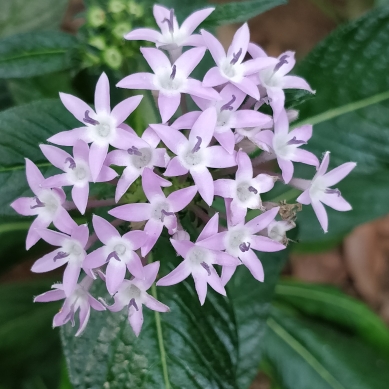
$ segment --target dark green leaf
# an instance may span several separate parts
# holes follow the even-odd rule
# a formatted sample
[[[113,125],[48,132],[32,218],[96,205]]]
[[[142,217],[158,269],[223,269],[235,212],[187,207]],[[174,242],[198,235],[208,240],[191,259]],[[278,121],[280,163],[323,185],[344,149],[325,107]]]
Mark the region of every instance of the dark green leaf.
[[[0,2],[0,37],[3,37],[18,33],[37,30],[49,30],[59,27],[68,2],[67,0],[6,0]]]
[[[8,206],[12,201],[21,196],[31,195],[25,176],[25,165],[24,158],[28,158],[38,165],[44,175],[48,174],[49,164],[39,149],[39,144],[44,142],[52,135],[58,132],[74,128],[79,125],[77,121],[63,106],[59,100],[44,100],[9,109],[0,113],[0,131],[1,135],[0,144],[0,215],[16,216],[16,213]]]
[[[71,84],[71,78],[68,72],[62,72],[25,79],[14,79],[6,81],[13,100],[17,105],[24,104],[38,100],[53,98],[58,98],[58,91],[74,94]]]
[[[72,67],[72,50],[75,46],[77,42],[76,38],[68,34],[60,32],[34,32],[30,33],[16,35],[0,40],[0,78],[26,78],[68,69]]]
[[[0,286],[0,361],[1,367],[0,384],[10,389],[20,388],[22,384],[40,381],[48,387],[55,388],[57,383],[60,369],[60,345],[58,333],[51,328],[52,318],[58,309],[58,303],[44,304],[32,304],[33,296],[41,293],[50,288],[51,279],[45,281],[5,285]]]
[[[266,329],[266,322],[271,306],[270,304],[274,293],[274,288],[278,280],[279,273],[287,258],[287,250],[275,253],[261,253],[259,257],[263,265],[265,273],[265,283],[260,283],[254,279],[246,267],[240,266],[227,286],[227,290],[233,305],[236,319],[239,339],[239,353],[237,373],[238,387],[242,389],[249,387],[257,373],[262,356],[262,344]]]
[[[144,325],[139,338],[135,337],[127,320],[127,311],[121,314],[93,312],[85,333],[79,338],[74,338],[74,330],[69,326],[65,326],[62,336],[65,354],[69,369],[71,381],[76,389],[100,389],[108,385],[111,389],[154,388],[178,389],[185,388],[238,388],[236,381],[235,368],[237,362],[238,344],[235,321],[232,308],[227,299],[210,291],[203,307],[199,303],[192,280],[188,280],[171,287],[152,287],[151,293],[172,309],[170,313],[159,314],[144,308]],[[155,258],[161,261],[161,276],[166,274],[179,262],[176,253],[166,238],[160,240],[155,250]],[[101,285],[95,292],[96,295],[105,295],[105,286]]]
[[[276,296],[275,301],[290,305],[306,315],[327,321],[358,335],[362,339],[376,348],[389,355],[389,330],[382,320],[364,304],[333,287],[289,281],[281,281],[276,287]]]
[[[284,312],[273,309],[272,315],[267,321],[268,329],[262,343],[266,357],[274,367],[280,381],[285,389],[386,389],[389,378],[389,362],[356,336],[341,332],[322,324],[315,323],[309,320],[294,317]]]
[[[389,210],[388,202],[383,197],[389,190],[388,172],[389,166],[389,74],[385,64],[389,62],[389,6],[375,10],[358,20],[338,29],[313,50],[297,69],[297,73],[306,78],[317,92],[317,96],[301,105],[300,120],[295,126],[305,122],[315,124],[312,138],[306,147],[318,156],[328,150],[332,151],[330,168],[351,160],[359,163],[352,174],[339,186],[345,198],[350,201],[354,209],[349,213],[329,212],[329,233],[324,235],[311,211],[306,209],[299,216],[300,226],[300,242],[313,244],[324,239],[332,241],[339,239],[356,225],[386,214]],[[308,176],[314,174],[311,169]]]
[[[229,3],[215,5],[216,7],[215,11],[207,18],[203,24],[206,27],[214,27],[219,25],[237,23],[243,23],[250,19],[275,7],[281,5],[286,4],[288,0],[244,0],[246,1],[228,2]]]

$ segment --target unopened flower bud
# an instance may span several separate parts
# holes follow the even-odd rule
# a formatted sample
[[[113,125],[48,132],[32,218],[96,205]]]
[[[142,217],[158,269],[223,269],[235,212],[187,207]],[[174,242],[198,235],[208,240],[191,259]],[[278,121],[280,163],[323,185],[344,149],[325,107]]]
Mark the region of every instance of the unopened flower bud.
[[[117,48],[111,47],[113,48],[109,48],[103,52],[103,57],[106,64],[113,69],[117,69],[121,66],[122,62],[122,58],[123,59],[121,54]]]
[[[111,0],[108,5],[108,10],[113,13],[118,13],[122,12],[125,8],[125,4],[124,1],[118,0]]]
[[[113,34],[116,38],[121,39],[123,39],[123,36],[128,33],[131,29],[132,28],[130,23],[124,22],[116,25],[113,30]]]
[[[139,4],[133,1],[130,1],[128,5],[128,9],[129,13],[139,18],[141,18],[144,14],[144,8]]]
[[[104,50],[106,48],[106,44],[105,40],[103,36],[94,36],[90,38],[88,42],[91,46],[95,47],[100,50]]]
[[[292,229],[297,225],[292,221],[272,221],[269,225],[267,229],[268,234],[269,238],[284,244],[287,244],[288,240],[286,236],[286,232]]]
[[[88,23],[93,27],[98,27],[102,26],[105,22],[105,18],[106,19],[104,10],[99,7],[92,7],[88,9],[87,17]]]
[[[188,233],[184,230],[176,230],[178,231],[174,233],[172,237],[173,239],[181,241],[186,240],[190,241],[190,237]]]
[[[290,109],[292,110],[287,110],[286,113],[287,113],[288,121],[291,122],[295,121],[298,117],[299,116],[299,112],[300,111],[296,110]]]

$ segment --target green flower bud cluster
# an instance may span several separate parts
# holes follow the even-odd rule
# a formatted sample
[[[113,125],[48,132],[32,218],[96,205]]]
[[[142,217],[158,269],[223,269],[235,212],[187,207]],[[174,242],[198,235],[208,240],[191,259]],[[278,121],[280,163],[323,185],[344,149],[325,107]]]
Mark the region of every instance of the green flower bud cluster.
[[[142,26],[153,26],[153,19],[145,11],[145,4],[140,0],[90,0],[88,8],[86,12],[86,22],[80,32],[86,44],[82,51],[82,66],[86,68],[94,66],[107,66],[114,70],[118,70],[124,66],[124,61],[135,56],[139,53],[140,42],[132,41],[126,41],[123,36],[133,29]]]

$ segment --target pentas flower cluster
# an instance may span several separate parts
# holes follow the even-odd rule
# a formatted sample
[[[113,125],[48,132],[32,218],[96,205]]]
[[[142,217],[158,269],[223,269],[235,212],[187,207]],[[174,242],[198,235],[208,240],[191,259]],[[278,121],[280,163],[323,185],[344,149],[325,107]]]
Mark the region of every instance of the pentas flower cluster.
[[[214,9],[209,8],[193,13],[179,27],[174,11],[155,4],[154,15],[161,32],[142,28],[128,33],[124,38],[152,41],[157,47],[140,49],[152,72],[130,74],[116,85],[121,88],[151,90],[155,93],[162,123],[150,123],[141,136],[124,122],[141,102],[142,96],[138,95],[128,98],[111,109],[109,80],[103,72],[97,83],[95,92],[94,109],[77,97],[62,93],[60,97],[64,105],[80,123],[79,127],[58,133],[47,140],[53,145],[40,145],[41,151],[50,163],[59,170],[58,174],[45,178],[33,162],[26,158],[26,176],[34,196],[18,198],[11,205],[20,215],[35,216],[27,235],[26,248],[30,248],[41,239],[53,246],[53,250],[35,262],[31,271],[41,273],[64,267],[63,281],[34,300],[40,302],[64,300],[63,307],[54,318],[53,325],[60,326],[70,321],[74,325],[77,311],[79,319],[78,336],[85,329],[91,309],[117,312],[127,308],[129,321],[136,335],[140,333],[143,321],[143,307],[160,312],[169,312],[169,307],[157,300],[150,289],[154,282],[161,287],[178,284],[191,275],[201,304],[205,302],[208,285],[218,293],[226,295],[225,287],[238,266],[245,266],[255,279],[263,283],[265,278],[259,253],[283,250],[288,242],[286,232],[295,226],[293,213],[284,211],[295,205],[262,201],[261,195],[271,190],[277,180],[300,189],[302,193],[297,199],[298,203],[312,206],[324,231],[328,231],[328,220],[324,204],[341,212],[352,209],[335,185],[355,167],[354,163],[346,163],[328,172],[329,152],[325,153],[322,162],[304,147],[312,136],[312,126],[304,125],[291,130],[289,122],[296,118],[296,113],[285,109],[285,89],[298,88],[313,92],[305,80],[288,74],[295,64],[294,53],[288,51],[275,58],[267,56],[261,48],[251,43],[247,23],[237,30],[230,47],[226,51],[212,34],[204,30],[197,34],[192,34],[199,25]],[[160,263],[152,259],[151,252],[164,230],[181,261],[179,265],[169,273],[159,271]],[[117,186],[114,199],[96,200],[89,197],[89,186],[97,183]],[[197,239],[192,241],[182,225],[182,215],[188,212],[203,225]],[[190,76],[208,49],[216,65],[207,71],[202,81]],[[295,162],[312,166],[318,170],[311,181],[293,178]],[[90,288],[97,277],[104,281],[112,302],[91,296]],[[91,214],[90,210],[103,205],[115,206],[103,217]],[[219,214],[212,207],[216,196],[223,199],[226,211]],[[252,160],[246,151],[247,142],[252,143],[251,149],[260,149],[260,155]],[[184,109],[188,95],[199,108],[188,112]],[[78,224],[73,218],[76,209],[90,224]],[[259,110],[264,103],[272,108],[273,116],[267,115]],[[63,187],[71,187],[71,201],[67,201]],[[56,146],[71,146],[73,151],[66,151]],[[271,172],[271,168],[278,166],[282,174]],[[124,223],[120,233],[116,227]],[[133,197],[135,186],[138,196]],[[195,46],[184,51],[185,46]]]

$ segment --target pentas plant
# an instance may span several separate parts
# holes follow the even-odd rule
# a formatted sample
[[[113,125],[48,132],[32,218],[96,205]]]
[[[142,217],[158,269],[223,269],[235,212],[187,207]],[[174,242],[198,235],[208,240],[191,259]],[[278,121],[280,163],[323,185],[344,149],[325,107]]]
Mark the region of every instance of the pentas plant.
[[[47,140],[54,145],[40,145],[41,151],[51,164],[59,170],[58,174],[45,178],[34,163],[26,158],[26,176],[33,195],[15,200],[10,207],[23,216],[35,216],[26,239],[27,251],[41,239],[53,246],[53,250],[36,261],[32,267],[32,272],[45,272],[64,267],[63,282],[52,285],[54,289],[34,298],[38,303],[64,299],[63,309],[54,317],[53,326],[60,326],[70,321],[74,326],[76,311],[79,318],[78,337],[86,327],[91,309],[117,312],[127,308],[129,323],[138,337],[143,321],[143,307],[160,312],[168,312],[170,308],[147,293],[155,282],[159,288],[179,283],[191,276],[201,304],[205,303],[208,285],[218,293],[226,296],[226,286],[238,266],[244,265],[256,280],[263,282],[267,279],[260,260],[262,252],[273,252],[285,249],[288,242],[286,232],[295,227],[296,214],[289,210],[311,204],[325,233],[329,229],[325,205],[339,211],[349,211],[351,207],[334,186],[351,172],[356,163],[348,162],[328,172],[329,152],[321,160],[303,148],[312,136],[312,125],[289,127],[299,113],[286,110],[284,90],[288,88],[312,90],[305,80],[289,74],[295,64],[294,53],[286,52],[275,58],[269,56],[259,47],[251,42],[247,23],[238,29],[227,52],[210,32],[193,33],[199,25],[214,10],[209,8],[193,13],[179,27],[173,10],[155,4],[154,15],[161,32],[148,29],[137,29],[125,35],[128,40],[147,40],[156,44],[155,48],[142,48],[141,52],[152,71],[128,75],[116,85],[121,88],[153,90],[161,118],[161,123],[148,123],[147,128],[134,130],[125,122],[142,100],[141,94],[128,98],[111,109],[109,79],[103,72],[97,83],[93,108],[75,96],[60,93],[64,106],[81,122],[80,126],[57,134]],[[170,273],[161,272],[157,254],[153,257],[151,253],[161,235],[169,235],[180,262]],[[271,191],[276,181],[302,190],[295,204],[262,200],[262,194]],[[99,200],[89,196],[89,187],[97,184],[117,187],[114,198]],[[190,77],[208,49],[216,65],[207,71],[203,80]],[[311,181],[294,177],[295,163],[309,165],[315,172]],[[105,296],[91,296],[91,288],[97,277],[105,282],[109,301]],[[101,206],[112,206],[110,210],[93,215],[91,211]],[[215,202],[219,197],[226,210],[217,214]],[[187,230],[189,224],[192,232],[198,227],[198,238],[191,238]],[[67,201],[63,187],[71,187],[71,200]],[[58,146],[72,146],[73,150],[64,150]],[[255,150],[255,158],[250,158],[249,150]],[[186,106],[199,107],[188,112]]]

